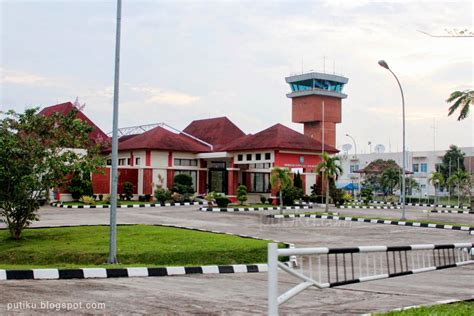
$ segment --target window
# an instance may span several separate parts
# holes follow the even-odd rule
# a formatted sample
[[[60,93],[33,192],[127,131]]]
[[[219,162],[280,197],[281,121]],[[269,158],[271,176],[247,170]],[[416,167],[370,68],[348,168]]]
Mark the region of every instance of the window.
[[[129,158],[127,158],[127,165],[130,165],[131,163],[131,159]]]
[[[240,154],[237,156],[237,160],[239,161],[243,161],[243,156],[244,155]]]
[[[256,159],[257,161],[261,160],[261,154],[259,153],[256,154]]]
[[[353,173],[359,170],[359,165],[350,165],[350,173]]]
[[[139,166],[140,164],[140,157],[136,157],[135,160],[135,165]]]
[[[121,166],[126,165],[127,159],[125,158],[121,158],[119,159],[118,160],[118,165]]]
[[[265,160],[271,160],[271,153],[265,153]]]
[[[106,163],[108,166],[112,165],[112,160],[111,159],[107,159],[107,162]]]
[[[421,172],[425,172],[424,173],[428,172],[427,163],[421,163]]]
[[[247,161],[251,161],[252,159],[252,154],[248,154],[247,153],[246,158]]]
[[[270,174],[268,173],[251,173],[250,175],[251,183],[250,192],[257,193],[266,193],[271,191],[270,188],[269,180],[270,178]]]
[[[254,164],[249,164],[249,169],[267,169],[271,168],[271,163],[258,163]]]
[[[183,159],[175,158],[174,161],[174,165],[177,166],[197,166],[197,159]]]
[[[413,164],[412,167],[412,171],[415,172],[419,172],[419,164]]]
[[[189,170],[175,170],[175,175],[182,174],[186,174],[191,176],[193,182],[193,186],[195,193],[197,190],[196,186],[197,182],[197,171]]]

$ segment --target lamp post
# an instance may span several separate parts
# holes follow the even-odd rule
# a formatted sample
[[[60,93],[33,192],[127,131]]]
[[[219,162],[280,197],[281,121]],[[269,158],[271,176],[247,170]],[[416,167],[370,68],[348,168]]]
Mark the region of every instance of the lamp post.
[[[348,134],[345,135],[350,138],[351,138],[354,144],[355,154],[355,156],[354,156],[357,160],[358,162],[357,155],[357,148],[355,139],[350,135]],[[358,196],[360,196],[360,172],[358,175],[358,186],[357,193],[358,191]]]
[[[116,218],[118,174],[117,170],[118,158],[118,112],[119,90],[120,48],[121,20],[121,9],[122,5],[121,0],[117,0],[117,15],[116,30],[115,63],[114,89],[113,108],[113,124],[112,147],[111,187],[110,208],[110,229],[109,252],[109,256],[107,262],[109,264],[118,264],[116,253]]]
[[[406,194],[405,190],[406,182],[405,184],[406,176],[406,155],[405,128],[405,103],[403,90],[399,80],[392,70],[390,69],[388,65],[384,60],[381,60],[377,62],[380,66],[388,70],[393,75],[397,82],[400,89],[402,101],[402,114],[403,136],[403,155],[402,159],[403,163],[402,178],[402,193],[401,191],[402,199],[402,220],[405,220],[405,202]]]

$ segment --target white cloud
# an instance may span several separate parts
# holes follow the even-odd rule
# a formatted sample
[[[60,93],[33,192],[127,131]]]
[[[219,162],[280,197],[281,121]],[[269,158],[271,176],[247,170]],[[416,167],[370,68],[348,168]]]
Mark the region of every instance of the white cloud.
[[[180,106],[187,106],[191,105],[200,100],[200,97],[181,92],[173,91],[169,91],[163,90],[159,88],[146,85],[126,85],[131,91],[145,94],[145,103],[158,104]]]

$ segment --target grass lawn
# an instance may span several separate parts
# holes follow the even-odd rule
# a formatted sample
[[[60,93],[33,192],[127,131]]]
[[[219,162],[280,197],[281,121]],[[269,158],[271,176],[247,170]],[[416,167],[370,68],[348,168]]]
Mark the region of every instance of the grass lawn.
[[[279,207],[279,205],[264,204],[258,203],[260,204],[246,204],[242,205],[238,204],[229,204],[228,207],[231,208],[262,208],[266,207],[268,208]],[[215,205],[214,207],[216,207]]]
[[[218,234],[168,227],[141,225],[132,225],[128,226],[118,226],[117,245],[118,260],[122,266],[159,266],[247,264],[254,263],[265,263],[267,258],[267,241],[258,240],[222,234]],[[23,239],[17,241],[9,239],[9,234],[7,230],[0,230],[0,269],[56,268],[73,268],[105,265],[108,254],[109,228],[105,226],[88,226],[86,227],[49,228],[28,229],[24,231]]]
[[[160,204],[157,202],[153,202],[145,201],[147,202],[131,201],[118,201],[118,205],[126,205],[145,204],[150,204],[155,203]],[[63,205],[85,205],[84,203],[76,201],[72,201],[68,202],[62,202]],[[94,205],[102,205],[107,204],[102,201],[96,201],[96,204]]]
[[[434,315],[438,316],[445,315],[459,315],[459,316],[463,315],[470,316],[474,315],[474,301],[466,301],[457,303],[436,305],[424,307],[417,308],[413,308],[401,311],[395,311],[376,315],[393,316],[409,316]]]

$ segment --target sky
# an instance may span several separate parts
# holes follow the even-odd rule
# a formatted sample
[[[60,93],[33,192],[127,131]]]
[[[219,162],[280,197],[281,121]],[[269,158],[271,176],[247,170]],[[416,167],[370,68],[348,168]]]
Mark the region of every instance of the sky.
[[[441,150],[452,144],[464,147],[474,145],[474,113],[459,123],[454,116],[448,117],[446,100],[452,91],[473,88],[474,38],[437,38],[426,35],[419,31],[446,36],[446,29],[473,29],[473,1],[274,1],[151,1],[123,0],[122,19],[119,127],[163,122],[182,130],[193,120],[226,115],[246,133],[255,133],[279,122],[301,132],[304,126],[291,122],[291,100],[285,96],[290,90],[284,78],[292,74],[313,71],[341,74],[350,79],[344,90],[349,98],[343,100],[342,123],[337,125],[337,146],[352,142],[347,133],[356,140],[358,153],[367,153],[378,144],[383,144],[387,151],[402,151],[402,112],[400,91],[392,75],[376,63],[383,58],[399,78],[405,92],[407,150]],[[107,133],[111,131],[112,119],[116,10],[116,1],[42,1],[0,0],[0,110],[13,109],[20,112],[29,107],[42,107],[77,99],[86,105],[83,112]]]

